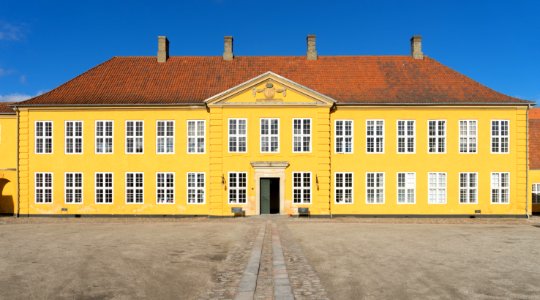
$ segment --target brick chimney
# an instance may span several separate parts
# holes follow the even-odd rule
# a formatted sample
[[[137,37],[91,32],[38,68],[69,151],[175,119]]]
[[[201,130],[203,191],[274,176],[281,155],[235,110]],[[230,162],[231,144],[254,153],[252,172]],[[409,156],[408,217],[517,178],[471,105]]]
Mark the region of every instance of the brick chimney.
[[[316,48],[316,36],[312,34],[308,34],[310,35],[307,35],[307,60],[317,60],[318,56]]]
[[[422,37],[419,35],[415,35],[410,39],[411,45],[411,56],[415,59],[423,59],[424,56],[422,50]]]
[[[169,42],[166,36],[158,36],[158,48],[157,59],[158,63],[165,63],[169,56]]]
[[[233,60],[234,56],[233,51],[233,37],[231,36],[225,36],[224,39],[224,47],[223,58],[225,61],[229,61]]]

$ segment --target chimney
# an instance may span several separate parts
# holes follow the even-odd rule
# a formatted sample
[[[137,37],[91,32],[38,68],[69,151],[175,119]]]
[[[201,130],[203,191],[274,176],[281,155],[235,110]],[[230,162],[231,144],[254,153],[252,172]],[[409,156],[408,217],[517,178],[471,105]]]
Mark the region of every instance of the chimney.
[[[225,61],[229,61],[233,60],[234,57],[233,52],[233,37],[231,36],[225,36],[224,39],[224,47],[223,58]]]
[[[424,56],[422,50],[422,37],[419,35],[415,35],[410,39],[411,45],[411,56],[415,59],[423,59]]]
[[[158,36],[158,48],[157,59],[158,63],[165,63],[169,56],[169,42],[166,36]]]
[[[307,37],[307,60],[317,60],[318,57],[316,47],[316,36],[312,34],[309,34]]]

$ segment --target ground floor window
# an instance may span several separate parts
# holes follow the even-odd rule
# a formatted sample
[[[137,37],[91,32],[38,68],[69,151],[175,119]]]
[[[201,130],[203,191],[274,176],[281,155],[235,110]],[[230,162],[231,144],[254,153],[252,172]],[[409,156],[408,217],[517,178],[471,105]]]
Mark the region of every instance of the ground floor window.
[[[205,174],[203,173],[189,172],[187,178],[187,182],[188,204],[201,204],[205,203]]]
[[[126,201],[129,205],[135,203],[139,204],[144,202],[144,175],[140,171],[136,173],[126,173]]]
[[[428,174],[428,204],[444,204],[447,202],[446,195],[446,190],[447,184],[446,173],[440,172],[432,172]]]
[[[229,175],[229,203],[234,204],[245,204],[247,200],[247,173],[243,172],[230,172]]]
[[[108,204],[113,203],[113,173],[95,173],[95,200],[97,204],[103,203]]]
[[[406,173],[398,173],[397,175],[398,183],[397,187],[398,191],[398,198],[397,200],[398,204],[414,204],[415,202],[416,174],[412,172],[408,172]]]
[[[460,173],[460,203],[467,203],[472,204],[477,203],[477,199],[478,185],[477,173]]]
[[[540,183],[536,183],[532,185],[532,203],[535,204],[540,204]]]
[[[339,204],[344,203],[353,203],[353,172],[340,172],[335,174],[335,202]]]
[[[311,203],[311,172],[293,172],[293,202],[296,204],[307,204]]]
[[[369,204],[384,204],[385,201],[384,196],[384,173],[380,172],[375,173],[366,173],[366,202]]]
[[[35,203],[52,203],[52,191],[53,173],[35,173]]]
[[[509,177],[509,173],[505,172],[499,173],[491,173],[491,202],[495,204],[505,204],[509,203],[509,182],[510,178]]]
[[[168,172],[158,172],[156,179],[156,184],[157,204],[174,204],[175,193],[174,190],[175,184],[174,173]]]
[[[82,203],[82,187],[83,177],[82,173],[65,173],[65,203]]]

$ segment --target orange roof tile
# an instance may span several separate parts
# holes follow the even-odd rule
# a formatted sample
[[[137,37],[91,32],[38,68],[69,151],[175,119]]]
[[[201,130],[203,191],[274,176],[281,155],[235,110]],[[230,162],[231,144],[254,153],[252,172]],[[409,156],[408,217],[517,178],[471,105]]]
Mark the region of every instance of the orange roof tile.
[[[14,104],[13,102],[0,102],[0,114],[16,114],[16,112],[8,105]]]

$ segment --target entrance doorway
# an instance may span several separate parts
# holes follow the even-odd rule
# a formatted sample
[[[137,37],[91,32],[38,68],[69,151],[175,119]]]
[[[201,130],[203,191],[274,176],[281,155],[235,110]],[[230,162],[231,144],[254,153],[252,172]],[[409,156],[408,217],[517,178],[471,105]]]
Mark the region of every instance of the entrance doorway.
[[[260,178],[260,214],[280,214],[280,178]]]

